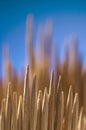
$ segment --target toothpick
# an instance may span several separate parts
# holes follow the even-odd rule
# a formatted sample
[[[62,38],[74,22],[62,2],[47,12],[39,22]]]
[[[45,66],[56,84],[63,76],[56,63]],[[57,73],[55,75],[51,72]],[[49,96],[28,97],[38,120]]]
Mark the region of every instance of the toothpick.
[[[60,91],[62,91],[62,80],[61,75],[59,75],[57,88],[57,92]]]
[[[78,129],[78,125],[79,113],[79,100],[78,93],[76,93],[74,99],[73,107],[72,112],[72,130],[77,130]]]
[[[6,124],[5,120],[6,122],[5,114],[6,110],[5,112],[6,108],[5,110],[6,106],[6,100],[4,99],[2,99],[1,111],[0,120],[0,130],[6,130]]]
[[[45,88],[43,99],[42,104],[42,119],[41,130],[47,130],[48,128],[48,99],[47,88]]]
[[[35,58],[33,44],[33,16],[31,15],[29,15],[27,21],[27,45],[28,51],[27,49],[28,53],[29,51],[28,56],[30,63],[32,74],[34,70],[35,60]]]
[[[23,130],[28,130],[30,126],[29,127],[30,123],[30,99],[29,86],[29,78],[28,80],[29,76],[29,66],[27,66],[26,69],[25,78],[24,83],[24,87],[23,100]]]
[[[20,94],[19,99],[18,107],[17,114],[17,128],[18,130],[22,130],[23,129],[22,126],[22,96]]]
[[[84,130],[84,126],[83,128],[84,123],[82,122],[84,122],[83,117],[84,119],[83,112],[83,106],[80,111],[78,124],[78,130]]]
[[[6,100],[6,130],[11,130],[11,122],[12,108],[12,87],[10,82],[8,85],[7,95]]]
[[[48,127],[49,130],[54,130],[54,126],[55,114],[55,92],[54,79],[54,72],[52,72],[50,83],[49,94],[49,127],[48,125],[49,129]]]
[[[56,122],[56,126],[55,130],[62,130],[63,129],[63,125],[64,111],[64,93],[65,92],[61,91],[58,98],[57,103],[57,107],[58,105],[57,110],[57,115]]]
[[[70,86],[68,96],[67,98],[66,109],[65,122],[65,129],[68,130],[73,130],[71,129],[72,121],[72,113],[73,99],[73,90],[72,86]]]
[[[54,87],[54,72],[52,72],[50,81],[49,92],[49,96],[50,96]]]
[[[42,92],[43,91],[39,90],[37,101],[37,125],[36,130],[41,130],[41,126],[42,114]]]
[[[32,130],[36,130],[36,125],[37,121],[36,123],[37,119],[37,90],[36,79],[36,75],[34,75],[32,85],[31,99],[31,114],[30,119],[31,117],[30,122],[30,129]]]
[[[12,112],[11,125],[11,130],[17,130],[17,93],[15,92],[13,92],[13,96],[12,105]]]

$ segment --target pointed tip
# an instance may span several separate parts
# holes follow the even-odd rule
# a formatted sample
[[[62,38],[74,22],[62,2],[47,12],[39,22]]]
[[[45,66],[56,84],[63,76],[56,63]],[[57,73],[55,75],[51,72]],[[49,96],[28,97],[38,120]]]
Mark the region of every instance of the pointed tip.
[[[57,92],[58,90],[62,91],[62,83],[61,85],[62,80],[62,76],[60,75],[59,75],[57,87]]]
[[[59,74],[58,82],[59,84],[62,78],[61,74],[60,76]]]
[[[11,86],[11,82],[9,80],[8,85],[9,86]]]
[[[64,105],[64,91],[61,91],[61,100]]]
[[[29,71],[29,65],[26,65],[25,77],[25,79],[27,79]]]
[[[47,87],[44,89],[44,92],[42,104],[42,110],[43,110],[46,100],[48,96]]]
[[[69,90],[70,92],[73,91],[73,88],[71,84],[69,87]]]
[[[17,120],[19,117],[20,111],[22,108],[22,95],[20,95],[19,98],[18,106],[17,113]]]
[[[64,111],[64,91],[61,91],[61,96],[60,94],[61,99],[61,103]]]
[[[61,75],[59,75],[59,77],[58,81],[61,81]]]
[[[38,95],[38,99],[42,99],[42,90],[39,90]]]
[[[79,98],[79,97],[78,93],[75,93],[75,96],[74,101],[76,102]]]
[[[10,90],[12,85],[11,82],[8,82],[8,92]]]
[[[28,20],[33,20],[33,14],[29,14],[27,17]]]
[[[61,91],[61,95],[63,96],[64,95],[64,91]]]
[[[26,69],[24,80],[24,95],[27,90],[28,88],[27,85],[28,87],[29,75],[29,64],[28,66],[27,64]]]
[[[45,102],[49,101],[48,100],[48,95],[47,86],[44,90],[43,101],[42,108],[44,108]]]
[[[69,90],[67,98],[67,104],[66,104],[68,108],[68,104],[71,104],[71,108],[72,106],[73,102],[72,104],[73,100],[73,88],[71,84],[69,87]]]
[[[10,95],[12,98],[12,86],[11,82],[8,83],[7,94],[8,99]]]
[[[37,104],[37,108],[39,108],[40,101],[41,103],[42,101],[42,91],[40,89],[38,93]]]
[[[52,70],[52,74],[54,77],[54,70]]]
[[[49,90],[49,94],[50,96],[54,83],[54,71],[52,71],[51,74],[50,83]]]
[[[26,65],[26,69],[25,76],[25,81],[26,83],[28,79],[29,69],[29,65]]]
[[[44,91],[44,95],[48,94],[47,87],[45,87]]]
[[[75,104],[79,103],[79,97],[78,93],[75,93],[74,102],[74,106]],[[79,105],[80,104],[78,104],[78,105]]]
[[[69,87],[68,97],[72,96],[70,95],[72,94],[73,96],[73,88],[71,84]]]
[[[51,78],[54,79],[54,70],[52,70],[51,74]]]
[[[77,114],[79,110],[79,97],[78,93],[75,93],[73,104],[72,113],[75,113],[73,112],[77,110]]]
[[[18,107],[22,105],[22,95],[20,95],[19,98]]]
[[[29,65],[26,65],[26,70],[28,73],[29,69]]]

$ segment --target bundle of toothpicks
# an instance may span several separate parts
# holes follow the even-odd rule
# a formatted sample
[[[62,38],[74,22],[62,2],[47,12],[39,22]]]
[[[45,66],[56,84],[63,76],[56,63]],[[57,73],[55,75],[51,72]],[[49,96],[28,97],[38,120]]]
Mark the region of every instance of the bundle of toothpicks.
[[[22,72],[21,77],[19,77],[18,73],[13,66],[10,59],[8,46],[4,46],[4,65],[6,74],[4,79],[0,79],[0,130],[86,130],[86,93],[85,95],[86,87],[86,71],[83,67],[83,63],[81,58],[79,54],[78,53],[77,39],[74,38],[72,41],[72,46],[70,49],[67,45],[66,50],[66,54],[63,62],[61,63],[59,59],[59,53],[57,56],[57,51],[55,47],[53,57],[54,66],[54,70],[52,70],[50,75],[51,60],[52,54],[52,47],[53,39],[52,37],[53,33],[52,22],[50,19],[46,24],[47,30],[45,34],[45,27],[44,25],[40,25],[38,35],[39,33],[39,41],[38,56],[37,58],[36,53],[33,46],[33,17],[34,16],[30,15],[27,19],[27,35],[26,39],[27,51],[27,57],[29,65],[27,65],[25,70],[23,71]]]

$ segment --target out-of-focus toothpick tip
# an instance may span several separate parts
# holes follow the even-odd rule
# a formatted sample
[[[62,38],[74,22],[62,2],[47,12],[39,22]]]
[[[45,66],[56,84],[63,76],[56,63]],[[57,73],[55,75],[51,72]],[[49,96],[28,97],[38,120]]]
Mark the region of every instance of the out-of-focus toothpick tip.
[[[26,65],[26,70],[28,73],[29,69],[29,65]]]

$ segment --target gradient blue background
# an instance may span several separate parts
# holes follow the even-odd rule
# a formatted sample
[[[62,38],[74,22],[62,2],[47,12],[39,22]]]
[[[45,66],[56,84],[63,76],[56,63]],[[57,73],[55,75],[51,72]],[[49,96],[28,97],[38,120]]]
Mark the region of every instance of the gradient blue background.
[[[54,40],[57,47],[57,42],[59,47],[60,48],[62,57],[63,57],[64,53],[65,39],[71,35],[73,34],[77,36],[79,41],[79,50],[81,53],[83,58],[83,62],[85,66],[86,64],[86,4],[85,0],[71,0],[67,1],[63,0],[56,0],[51,1],[47,0],[41,1],[43,0],[38,0],[34,1],[34,0],[31,2],[30,0],[26,1],[8,1],[10,0],[4,1],[5,0],[1,1],[0,2],[0,76],[1,76],[3,68],[2,66],[3,64],[3,46],[6,42],[9,45],[11,60],[13,64],[17,69],[19,71],[21,71],[22,65],[23,67],[26,62],[25,59],[25,41],[26,23],[26,19],[28,14],[32,13],[34,16],[34,37],[37,38],[37,33],[36,33],[38,29],[38,24],[41,22],[46,22],[47,18],[52,18],[54,23]],[[34,44],[36,44],[37,40],[36,41]]]

